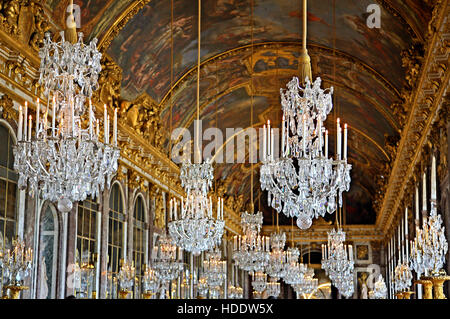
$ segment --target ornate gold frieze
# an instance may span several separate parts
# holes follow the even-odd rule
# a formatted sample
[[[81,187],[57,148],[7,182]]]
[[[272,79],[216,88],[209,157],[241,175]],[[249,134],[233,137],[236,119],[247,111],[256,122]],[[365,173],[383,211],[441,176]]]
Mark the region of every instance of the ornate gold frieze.
[[[107,54],[103,54],[101,60],[102,70],[100,73],[98,83],[98,90],[94,94],[94,98],[102,103],[114,108],[120,107],[120,91],[122,79],[122,70]]]
[[[401,202],[406,195],[408,183],[416,169],[416,164],[424,158],[427,162],[430,156],[425,154],[429,149],[427,142],[434,123],[438,120],[438,111],[446,105],[445,99],[450,83],[450,73],[448,69],[450,49],[445,35],[450,32],[449,12],[450,5],[448,0],[444,0],[437,3],[433,13],[430,30],[435,30],[427,37],[428,41],[425,45],[425,55],[414,89],[405,102],[410,105],[410,109],[406,124],[402,132],[401,138],[396,157],[392,165],[392,171],[389,177],[385,193],[376,222],[377,229],[381,230],[386,234],[398,214],[404,213]],[[438,58],[435,57],[438,52]]]
[[[50,28],[49,20],[46,16],[43,9],[42,1],[36,0],[2,0],[0,3],[0,29],[2,30],[14,39],[30,47],[37,52],[43,41],[45,32],[51,29]]]
[[[127,101],[122,101],[120,105],[120,120],[126,125],[132,128],[151,145],[161,150],[162,148],[163,139],[168,135],[161,122],[160,117],[160,108],[156,102],[145,93],[138,97],[135,101],[131,102]]]

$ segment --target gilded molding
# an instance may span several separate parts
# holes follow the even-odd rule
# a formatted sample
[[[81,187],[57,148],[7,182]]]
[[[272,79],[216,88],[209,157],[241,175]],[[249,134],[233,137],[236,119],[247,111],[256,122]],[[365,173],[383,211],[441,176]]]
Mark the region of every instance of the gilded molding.
[[[402,206],[401,203],[405,195],[407,185],[414,172],[416,163],[422,158],[426,158],[425,154],[429,137],[433,124],[437,119],[439,110],[445,105],[445,97],[450,86],[449,55],[448,37],[450,30],[450,5],[448,0],[443,0],[437,4],[433,12],[430,30],[434,30],[433,34],[429,36],[425,48],[426,53],[414,91],[405,102],[410,106],[410,111],[398,148],[395,160],[392,165],[392,169],[378,216],[376,224],[377,229],[381,230],[386,234]]]

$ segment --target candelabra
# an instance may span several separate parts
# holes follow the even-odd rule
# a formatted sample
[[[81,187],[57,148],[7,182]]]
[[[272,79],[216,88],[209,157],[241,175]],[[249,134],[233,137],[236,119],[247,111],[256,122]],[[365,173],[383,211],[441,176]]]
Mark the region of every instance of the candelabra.
[[[267,282],[266,288],[266,292],[268,296],[271,296],[277,299],[280,293],[280,283],[274,278],[270,278],[269,282]]]
[[[407,263],[406,262],[404,263],[399,263],[395,269],[394,272],[394,287],[396,292],[403,292],[408,290],[412,283],[412,273]]]
[[[59,211],[68,213],[72,208],[72,202],[85,200],[88,195],[98,196],[105,186],[109,188],[111,180],[118,167],[117,163],[120,153],[117,143],[117,109],[114,113],[113,144],[109,143],[110,124],[105,105],[104,112],[104,140],[100,143],[99,121],[95,119],[90,98],[97,85],[98,75],[101,70],[100,60],[102,54],[96,49],[97,39],[92,40],[89,45],[83,45],[81,32],[78,42],[73,44],[65,40],[62,31],[60,43],[53,42],[48,32],[45,37],[44,43],[39,53],[41,59],[39,83],[44,88],[44,95],[47,99],[47,105],[42,106],[38,98],[36,105],[36,118],[34,122],[31,115],[28,116],[28,104],[19,108],[18,134],[17,143],[14,147],[14,169],[19,172],[18,184],[20,189],[25,189],[28,185],[31,196],[39,192],[44,200],[57,201]],[[87,116],[87,127],[82,127],[86,100],[89,99],[89,108]],[[53,122],[48,123],[49,112]],[[36,134],[31,135],[33,126]]]
[[[152,256],[152,264],[157,278],[161,281],[167,283],[177,278],[183,269],[183,261],[182,263],[183,252],[181,248],[176,246],[171,238],[164,233],[159,239],[158,244],[153,247]]]
[[[374,289],[370,291],[369,292],[369,298],[372,299],[386,299],[387,295],[387,288],[384,280],[381,274],[378,277],[377,281],[374,284]]]
[[[271,234],[270,239],[271,250],[269,254],[269,259],[268,264],[265,269],[266,273],[272,278],[276,280],[284,277],[286,273],[286,253],[284,250],[286,239],[286,235],[284,232],[280,233],[281,232],[276,232]]]
[[[287,85],[287,90],[280,90],[283,114],[281,140],[281,155],[279,159],[275,158],[274,141],[274,131],[270,127],[270,121],[264,126],[263,143],[263,162],[260,173],[261,188],[268,191],[268,203],[279,212],[283,212],[287,217],[297,217],[297,226],[302,229],[308,229],[312,224],[312,219],[336,211],[336,201],[342,208],[342,193],[349,190],[351,180],[350,175],[351,165],[347,163],[347,125],[344,126],[344,143],[341,147],[342,131],[339,118],[337,122],[337,150],[336,159],[328,158],[328,133],[323,124],[332,108],[332,96],[333,88],[326,90],[321,90],[321,79],[317,78],[312,84],[307,77],[305,81],[305,87],[301,88],[298,77],[294,77]]]
[[[144,273],[142,280],[143,287],[144,293],[143,292],[144,299],[151,299],[158,291],[160,287],[160,282],[154,270],[146,265],[143,265]]]
[[[5,288],[10,290],[10,299],[18,299],[21,290],[25,290],[29,288],[24,285],[24,280],[30,275],[30,271],[32,267],[33,252],[32,252],[31,248],[26,249],[23,241],[17,238],[12,241],[12,251],[7,248],[4,252],[0,252],[0,268],[3,272],[3,277],[6,282]]]
[[[134,263],[132,262],[130,263],[126,261],[124,261],[119,272],[117,277],[119,285],[119,295],[120,299],[126,299],[132,288],[134,284],[135,278],[135,270]]]
[[[269,259],[269,252],[270,248],[269,237],[259,235],[263,221],[262,212],[258,212],[254,214],[246,212],[241,213],[241,224],[243,229],[244,235],[234,236],[233,243],[233,257],[240,269],[251,272],[262,271],[267,266]]]
[[[211,181],[213,177],[213,170],[209,160],[204,163],[198,164],[184,163],[181,169],[180,176],[181,182],[187,194],[186,198],[181,200],[181,210],[179,214],[178,210],[177,201],[173,198],[170,203],[170,212],[169,233],[176,243],[185,250],[191,252],[195,255],[199,255],[203,251],[211,249],[216,245],[220,243],[223,234],[225,223],[223,217],[223,199],[218,198],[216,219],[213,215],[212,199],[207,194],[211,186]]]
[[[424,220],[422,229],[417,229],[416,237],[412,243],[411,241],[411,266],[419,275],[429,273],[433,274],[438,274],[445,262],[445,256],[448,250],[448,244],[446,238],[444,225],[443,227],[441,216],[437,214],[435,199],[431,203],[430,216]]]
[[[258,271],[252,273],[252,286],[255,291],[259,293],[261,293],[266,289],[267,283],[267,274],[264,273],[260,271]]]

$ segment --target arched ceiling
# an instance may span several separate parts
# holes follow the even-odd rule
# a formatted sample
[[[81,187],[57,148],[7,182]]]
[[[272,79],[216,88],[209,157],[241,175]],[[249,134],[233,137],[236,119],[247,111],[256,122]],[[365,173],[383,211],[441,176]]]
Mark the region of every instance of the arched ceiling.
[[[308,50],[312,59],[313,77],[321,76],[324,88],[333,86],[335,91],[335,107],[327,122],[330,135],[334,137],[334,120],[338,116],[349,124],[349,160],[353,166],[351,190],[346,196],[349,223],[374,223],[375,215],[371,203],[377,190],[375,181],[384,169],[391,156],[385,137],[397,138],[400,131],[400,125],[395,104],[400,101],[401,93],[406,83],[401,54],[416,41],[423,41],[431,14],[427,0],[323,0],[308,2]],[[278,127],[280,116],[279,90],[296,74],[300,35],[301,1],[283,0],[254,0],[254,34],[253,59],[251,59],[250,0],[203,0],[202,12],[201,114],[204,129],[209,127],[230,128],[247,128],[250,123],[250,79],[253,72],[254,89],[254,127],[259,128],[269,119]],[[174,81],[172,87],[170,79],[170,53],[171,43],[170,20],[170,0],[129,0],[75,1],[81,8],[81,29],[88,38],[98,37],[101,43],[111,44],[105,50],[123,70],[122,98],[132,101],[145,92],[162,108],[162,120],[169,127],[170,109],[172,109],[172,127],[188,127],[192,133],[196,107],[197,9],[196,2],[191,0],[174,0]],[[225,184],[228,192],[250,196],[250,164],[216,164],[215,178]],[[375,3],[381,6],[381,28],[369,29],[366,24],[368,6]],[[64,12],[70,0],[54,1],[48,0],[47,6],[58,23],[64,25]],[[259,186],[258,165],[255,165],[254,192],[258,194]],[[333,5],[335,1],[336,37],[333,32]],[[172,91],[172,108],[168,97]],[[330,149],[334,147],[332,137]]]

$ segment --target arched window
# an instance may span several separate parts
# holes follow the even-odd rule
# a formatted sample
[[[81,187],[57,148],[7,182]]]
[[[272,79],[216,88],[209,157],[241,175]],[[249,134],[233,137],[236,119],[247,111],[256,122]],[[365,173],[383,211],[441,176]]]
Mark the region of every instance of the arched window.
[[[18,174],[13,169],[14,158],[13,157],[13,146],[14,142],[13,137],[7,127],[0,122],[0,141],[2,141],[0,145],[0,248],[1,250],[6,243],[11,243],[12,239],[16,236],[17,229],[16,216],[16,211],[18,195],[17,186]]]
[[[77,261],[81,264],[94,263],[94,256],[97,252],[97,216],[99,209],[99,204],[89,196],[83,202],[79,202],[78,207],[77,234]],[[95,290],[95,282],[96,274],[92,273],[87,284],[88,295],[91,295],[92,290]]]
[[[78,212],[77,235],[77,250],[80,254],[80,258],[83,257],[82,262],[88,262],[87,258],[91,259],[88,261],[92,261],[92,255],[97,252],[97,217],[99,206],[97,202],[90,197],[78,204]]]
[[[39,230],[40,234],[39,239],[38,279],[37,296],[40,299],[52,299],[56,298],[56,290],[58,250],[58,222],[55,208],[51,205],[48,205],[45,210],[41,212],[40,219]]]
[[[110,209],[109,211],[108,246],[108,254],[109,260],[108,267],[109,271],[113,274],[117,274],[120,269],[120,260],[123,254],[123,224],[125,219],[124,214],[123,199],[121,191],[119,186],[116,182],[112,188],[110,196],[109,205]]]
[[[144,259],[145,253],[145,211],[144,202],[142,196],[138,196],[135,201],[133,217],[134,217],[133,232],[133,259],[135,267],[136,275],[138,279],[135,294],[136,298],[140,296],[140,292],[139,289],[142,276],[142,265],[146,263]]]

